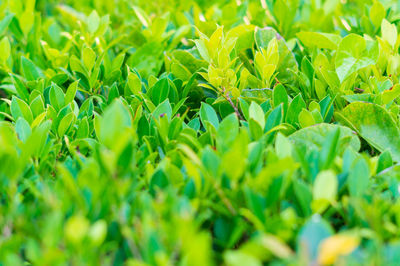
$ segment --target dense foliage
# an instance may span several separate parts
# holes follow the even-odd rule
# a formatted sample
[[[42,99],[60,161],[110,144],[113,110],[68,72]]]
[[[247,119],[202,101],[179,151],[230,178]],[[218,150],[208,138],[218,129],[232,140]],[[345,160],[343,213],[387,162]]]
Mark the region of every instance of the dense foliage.
[[[275,265],[399,265],[400,257],[400,84],[400,63],[398,25],[400,21],[400,5],[398,1],[340,0],[196,0],[0,0],[0,265]]]

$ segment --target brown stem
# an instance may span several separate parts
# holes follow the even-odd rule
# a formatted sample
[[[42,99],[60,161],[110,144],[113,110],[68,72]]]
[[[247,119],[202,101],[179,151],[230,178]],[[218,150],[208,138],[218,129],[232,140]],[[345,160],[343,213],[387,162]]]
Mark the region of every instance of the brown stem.
[[[225,88],[222,88],[222,95],[229,103],[234,110],[236,114],[240,120],[245,120],[241,114],[240,114],[239,110],[236,105],[235,105],[230,97],[228,92],[226,92]]]
[[[356,87],[354,89],[355,92],[362,93],[364,92],[364,90],[360,88]]]

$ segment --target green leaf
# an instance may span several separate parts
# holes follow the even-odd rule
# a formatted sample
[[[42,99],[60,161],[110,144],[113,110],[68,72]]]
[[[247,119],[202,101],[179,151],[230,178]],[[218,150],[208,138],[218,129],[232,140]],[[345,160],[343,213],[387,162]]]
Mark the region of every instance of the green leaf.
[[[343,95],[342,98],[346,100],[346,101],[350,103],[355,102],[368,102],[373,103],[375,98],[376,98],[375,95],[365,93],[363,94],[359,94]],[[389,96],[391,96],[391,93],[387,95],[385,95],[385,101],[388,101],[390,97],[386,97]]]
[[[338,182],[337,177],[333,171],[329,170],[327,171],[323,171],[318,174],[314,182],[313,187],[313,199],[314,201],[319,200],[326,200],[326,201],[331,203],[335,201],[336,199],[338,186]]]
[[[130,56],[127,62],[130,67],[135,69],[139,72],[141,77],[146,78],[152,75],[158,75],[160,71],[162,64],[162,56],[164,49],[161,43],[157,42],[149,42],[137,49],[135,53]]]
[[[254,44],[254,29],[255,29],[254,25],[242,25],[235,27],[230,30],[227,32],[226,39],[233,38],[237,38],[236,44],[235,47],[239,52],[245,49],[251,48]]]
[[[243,114],[245,119],[248,120],[249,120],[249,105],[244,99],[240,98],[239,98],[239,105],[241,110]]]
[[[85,66],[88,71],[91,71],[96,61],[96,55],[94,51],[89,47],[85,47],[82,52],[82,56],[83,62]]]
[[[199,53],[204,60],[208,62],[210,61],[210,57],[206,43],[206,40],[203,39],[199,39],[194,41],[197,49]]]
[[[275,151],[278,157],[282,159],[283,158],[287,157],[291,157],[292,151],[292,144],[289,140],[289,139],[279,132],[277,133],[275,144]]]
[[[298,116],[298,120],[300,124],[301,127],[304,128],[311,126],[315,124],[316,124],[315,120],[311,112],[304,108],[303,108],[299,114]]]
[[[279,125],[283,122],[283,110],[282,105],[279,105],[271,111],[267,118],[265,126],[264,133],[268,132],[269,131],[275,127]]]
[[[23,117],[29,124],[31,124],[33,120],[33,115],[27,103],[20,99],[14,96],[13,95],[11,102],[11,114],[13,117],[15,121],[17,121],[19,117]]]
[[[190,72],[190,74],[194,73],[202,68],[202,67],[207,68],[208,66],[207,61],[198,59],[189,52],[186,50],[174,50],[172,53],[173,58],[177,60],[184,68]]]
[[[160,37],[165,31],[167,27],[168,23],[168,19],[165,17],[158,17],[154,19],[153,19],[152,23],[150,27],[151,30],[154,38]]]
[[[89,123],[87,117],[85,116],[79,123],[77,132],[76,137],[77,138],[87,138],[89,135]]]
[[[279,60],[278,67],[276,71],[279,73],[277,77],[281,83],[289,82],[294,80],[294,77],[292,71],[296,71],[298,67],[296,60],[291,50],[289,49],[287,44],[283,38],[273,28],[269,27],[263,28],[255,28],[255,42],[259,51],[262,48],[267,49],[269,42],[275,38],[276,38],[278,42]]]
[[[311,187],[304,181],[300,179],[295,179],[297,180],[293,180],[293,186],[294,194],[296,197],[302,210],[302,212],[305,216],[309,216],[311,213],[312,194]]]
[[[322,148],[325,142],[328,135],[337,130],[339,130],[339,146],[345,147],[350,146],[357,151],[360,149],[360,141],[355,133],[350,129],[346,127],[337,125],[323,123],[314,126],[301,129],[297,131],[289,136],[289,140],[293,142],[294,146],[302,147],[307,150],[318,149]],[[341,150],[339,147],[339,151]]]
[[[100,122],[97,134],[99,141],[109,148],[113,147],[115,143],[119,140],[119,138],[124,131],[131,126],[131,117],[128,110],[119,99],[115,99],[108,108],[104,111],[102,119],[98,122]]]
[[[170,104],[169,99],[167,99],[160,104],[159,104],[153,112],[153,116],[157,118],[158,118],[165,115],[169,118],[167,119],[172,119],[172,109]]]
[[[51,128],[51,121],[47,120],[32,130],[32,134],[26,142],[26,149],[24,152],[27,154],[37,156],[37,157],[41,155],[44,150],[45,150],[46,142],[48,140],[50,128]]]
[[[366,191],[369,185],[369,181],[370,173],[368,165],[364,158],[360,157],[353,164],[350,170],[350,172],[347,181],[348,186],[349,190],[351,196],[358,197],[362,196]]]
[[[85,237],[89,228],[90,223],[89,222],[84,216],[80,215],[75,215],[69,218],[68,217],[67,223],[66,221],[64,232],[66,240],[70,243],[77,244],[81,242]]]
[[[334,108],[333,106],[334,100],[331,99],[329,95],[325,97],[325,98],[321,100],[319,104],[322,117],[323,117],[324,122],[328,123],[331,122],[332,117],[334,112]]]
[[[229,250],[224,253],[224,261],[227,266],[238,266],[242,265],[255,266],[261,266],[262,262],[250,254],[249,253],[238,250]]]
[[[10,25],[11,22],[15,15],[16,14],[9,13],[11,14],[7,14],[0,22],[0,36],[1,36],[9,29]]]
[[[377,61],[379,53],[379,49],[378,45],[376,41],[367,41],[362,37],[358,35],[354,34],[350,34],[343,38],[339,45],[336,56],[335,63],[336,68],[336,72],[339,78],[340,82],[342,82],[348,77],[357,71],[367,66],[374,65]]]
[[[191,76],[191,74],[189,70],[183,65],[179,63],[173,62],[171,65],[171,71],[174,75],[176,77],[182,80],[188,80]]]
[[[34,63],[30,60],[22,56],[21,58],[21,62],[22,70],[24,77],[29,81],[31,81],[39,79],[41,76],[37,68]]]
[[[370,10],[370,18],[374,26],[377,28],[381,25],[382,19],[386,16],[386,12],[384,7],[380,1],[374,1],[374,2]]]
[[[260,139],[263,134],[263,131],[259,123],[252,118],[250,118],[248,122],[249,128],[250,129],[251,137],[255,140],[256,140]]]
[[[30,108],[32,112],[34,117],[36,117],[45,111],[44,104],[42,99],[40,95],[39,95],[31,102],[30,107]]]
[[[74,99],[78,89],[79,80],[70,84],[65,94],[65,96],[64,100],[65,104],[67,104],[71,103]]]
[[[17,76],[13,74],[10,74],[11,77],[15,88],[19,97],[25,101],[28,101],[29,99],[29,93],[25,85],[21,79]]]
[[[289,106],[286,117],[286,122],[293,125],[297,125],[299,122],[298,118],[298,114],[302,111],[303,108],[306,108],[306,105],[301,95],[302,94],[298,94],[292,101]]]
[[[274,87],[273,94],[273,103],[275,108],[281,104],[283,105],[284,115],[286,115],[288,107],[288,96],[287,92],[285,88],[282,84],[278,84],[278,85]]]
[[[336,128],[331,132],[329,132],[322,146],[322,148],[320,152],[320,169],[324,170],[330,168],[330,167],[333,162],[333,161],[337,155],[339,139],[340,135],[340,128]]]
[[[88,234],[89,238],[91,241],[92,245],[96,246],[100,246],[104,241],[107,235],[107,224],[105,220],[97,220],[90,228]]]
[[[258,124],[261,128],[261,130],[264,130],[265,126],[265,116],[264,112],[260,106],[255,102],[251,102],[249,109],[249,118],[254,120],[254,121],[258,123]]]
[[[380,156],[379,156],[376,173],[379,173],[384,170],[392,166],[393,164],[391,153],[387,150],[383,152],[382,152]]]
[[[196,131],[200,130],[200,121],[198,117],[197,117],[193,119],[187,124],[188,126]]]
[[[0,61],[4,63],[10,56],[11,54],[11,50],[10,43],[7,37],[5,35],[0,41]]]
[[[384,90],[381,94],[382,105],[383,104],[388,104],[395,100],[396,99],[400,96],[400,84],[393,85],[395,86],[388,88],[390,89]]]
[[[128,80],[127,80],[129,88],[134,95],[139,95],[142,89],[142,86],[141,81],[137,74],[133,72],[129,72],[128,76]]]
[[[24,142],[26,142],[32,132],[31,128],[29,124],[23,117],[19,117],[15,125],[15,130],[20,140],[21,140]]]
[[[278,37],[277,34],[277,33],[274,29],[269,27],[264,27],[266,28],[256,28],[254,34],[255,34],[254,37],[256,45],[259,51],[262,48],[266,48],[271,40]]]
[[[50,88],[49,93],[50,104],[58,111],[65,106],[65,96],[61,88],[55,84],[53,83]]]
[[[76,118],[74,113],[72,112],[70,113],[69,113],[62,118],[58,126],[57,132],[59,137],[61,137],[68,133],[69,130],[72,126],[73,125]]]
[[[218,129],[219,125],[219,120],[217,115],[214,109],[209,105],[203,102],[201,103],[200,114],[200,118],[203,125],[205,128],[207,122],[214,126],[215,129]]]
[[[218,149],[222,151],[229,148],[230,148],[233,143],[235,140],[239,131],[239,123],[236,114],[232,113],[223,119],[219,125],[216,138],[217,140],[217,144],[220,148]]]
[[[84,66],[80,60],[74,55],[72,55],[69,62],[70,66],[72,71],[78,72],[83,74],[87,77],[85,78],[89,78],[88,74]]]
[[[100,25],[100,18],[97,12],[95,10],[93,11],[92,11],[87,20],[87,24],[89,33],[93,34],[94,33],[97,31]]]
[[[134,11],[136,15],[140,21],[145,27],[149,27],[150,23],[151,23],[149,18],[145,12],[139,7],[137,6],[133,6]]]
[[[300,32],[296,34],[296,35],[304,45],[310,48],[314,48],[315,47],[321,49],[325,48],[326,49],[336,50],[341,40],[341,38],[339,35],[327,33],[311,32]]]
[[[339,113],[337,113],[337,119],[352,128],[364,139],[371,145],[378,150],[382,152],[387,149],[391,154],[393,158],[396,162],[400,161],[400,130],[396,123],[386,109],[375,104],[359,102],[355,102],[350,104]]]
[[[162,102],[166,100],[170,92],[170,86],[167,78],[163,78],[159,80],[158,80],[154,85],[149,91],[151,98],[155,106],[159,105]]]
[[[394,48],[395,45],[397,41],[397,37],[398,38],[396,25],[394,24],[389,23],[386,19],[383,19],[381,25],[382,39],[385,40]]]

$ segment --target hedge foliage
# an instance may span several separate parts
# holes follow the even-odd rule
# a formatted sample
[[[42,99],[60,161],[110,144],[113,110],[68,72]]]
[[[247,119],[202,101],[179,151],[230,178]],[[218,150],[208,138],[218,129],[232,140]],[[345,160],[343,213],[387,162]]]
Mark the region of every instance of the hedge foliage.
[[[197,0],[0,0],[0,265],[324,265],[400,265],[400,107],[400,62],[398,25],[400,21],[400,4],[394,0],[217,0],[213,1]]]

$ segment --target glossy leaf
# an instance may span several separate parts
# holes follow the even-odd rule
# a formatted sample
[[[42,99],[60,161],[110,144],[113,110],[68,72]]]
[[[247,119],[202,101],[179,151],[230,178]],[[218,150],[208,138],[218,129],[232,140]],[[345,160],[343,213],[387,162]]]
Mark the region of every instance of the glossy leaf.
[[[339,45],[335,61],[336,71],[340,81],[342,82],[348,77],[355,72],[365,67],[375,64],[378,58],[379,52],[377,42],[371,41],[367,41],[362,37],[358,35],[354,34],[350,34],[342,39]]]
[[[354,102],[349,105],[338,114],[338,118],[345,124],[352,128],[364,139],[376,149],[382,152],[388,149],[395,161],[400,160],[400,130],[390,114],[382,107],[374,104],[358,102]]]

